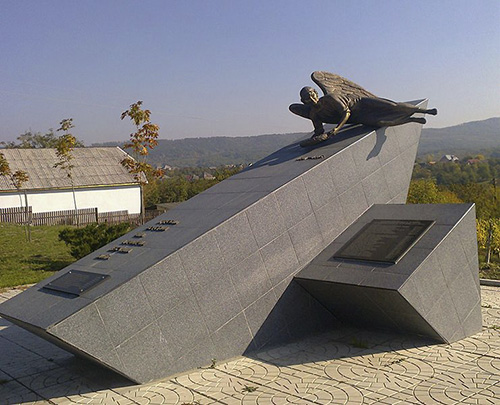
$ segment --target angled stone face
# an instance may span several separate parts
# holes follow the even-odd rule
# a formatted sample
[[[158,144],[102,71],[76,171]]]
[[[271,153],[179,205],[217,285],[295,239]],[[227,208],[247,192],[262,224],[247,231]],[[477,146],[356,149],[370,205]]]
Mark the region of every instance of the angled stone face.
[[[292,278],[373,204],[398,202],[405,199],[416,153],[421,127],[416,123],[393,128],[373,130],[360,126],[345,129],[334,138],[313,149],[301,149],[297,143],[289,145],[159,217],[111,243],[1,305],[0,315],[63,347],[112,369],[134,381],[144,382],[208,364],[214,358],[220,360],[324,330],[336,324],[337,319]],[[71,269],[106,275],[106,280],[79,295],[47,290],[43,287]],[[129,254],[110,250],[129,240],[143,241],[143,246],[131,246]],[[319,159],[297,160],[297,158],[323,156]],[[96,259],[102,255],[110,255],[109,261]]]
[[[336,317],[347,322],[427,336],[436,340],[449,343],[481,331],[480,299],[475,230],[475,210],[473,204],[454,204],[450,205],[374,205],[366,212],[296,276],[296,280],[325,306]],[[373,220],[434,221],[434,223],[397,263],[388,263],[366,260],[336,258],[356,235],[360,235]]]

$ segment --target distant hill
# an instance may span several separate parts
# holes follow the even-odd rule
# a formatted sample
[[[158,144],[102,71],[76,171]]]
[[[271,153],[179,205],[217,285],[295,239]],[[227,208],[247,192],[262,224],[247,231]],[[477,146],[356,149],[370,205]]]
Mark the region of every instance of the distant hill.
[[[195,166],[206,167],[230,164],[252,163],[291,143],[308,136],[307,133],[294,133],[290,134],[276,134],[240,137],[220,137],[188,138],[176,140],[159,140],[157,146],[150,153],[148,159],[153,165],[162,166],[166,164],[176,167],[182,167]],[[105,143],[98,146],[120,146],[122,143]]]
[[[162,166],[166,164],[177,167],[198,166],[204,167],[254,162],[289,144],[308,136],[308,133],[292,133],[288,134],[275,134],[241,137],[218,137],[190,138],[175,140],[159,140],[158,146],[150,153],[149,160],[153,165]],[[447,154],[454,154],[458,156],[480,153],[489,155],[494,149],[500,157],[500,117],[479,121],[470,122],[455,126],[436,129],[423,129],[418,154],[423,155],[431,153],[436,155]],[[121,143],[105,143],[98,146],[108,145],[113,147]]]
[[[496,117],[480,121],[475,121],[449,127],[441,128],[423,129],[418,152],[419,156],[431,153],[435,154],[444,153],[459,155],[477,153],[500,148],[500,117]]]

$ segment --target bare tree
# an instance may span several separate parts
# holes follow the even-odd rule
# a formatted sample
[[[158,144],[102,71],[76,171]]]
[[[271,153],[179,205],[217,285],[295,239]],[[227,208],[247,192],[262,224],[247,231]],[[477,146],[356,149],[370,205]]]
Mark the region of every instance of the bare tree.
[[[54,168],[60,167],[59,168],[65,171],[67,176],[70,180],[72,190],[74,205],[74,220],[76,225],[78,226],[79,222],[77,205],[75,189],[74,185],[73,172],[74,165],[72,163],[73,157],[74,159],[73,152],[74,148],[79,144],[76,138],[68,131],[74,127],[72,117],[67,119],[63,119],[60,123],[61,127],[56,131],[64,131],[65,133],[58,138],[56,144],[56,154],[60,161],[54,164]]]

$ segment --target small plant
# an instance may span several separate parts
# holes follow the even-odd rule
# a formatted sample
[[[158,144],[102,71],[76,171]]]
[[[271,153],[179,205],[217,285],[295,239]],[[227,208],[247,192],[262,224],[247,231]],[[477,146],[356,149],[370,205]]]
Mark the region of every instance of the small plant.
[[[492,308],[492,306],[488,304],[485,304],[480,306],[483,308]]]
[[[246,392],[249,393],[253,392],[257,390],[257,387],[253,386],[245,386],[242,390],[242,392]]]
[[[130,230],[130,224],[126,223],[122,223],[115,225],[108,225],[105,223],[100,224],[91,224],[81,228],[66,228],[59,233],[59,239],[65,242],[70,248],[70,253],[74,258],[79,259],[89,254],[126,233]]]
[[[78,212],[73,174],[74,165],[71,161],[74,159],[73,152],[74,148],[78,146],[78,140],[68,131],[75,126],[72,124],[72,118],[64,119],[60,122],[61,127],[56,131],[64,131],[65,133],[57,139],[56,146],[56,154],[59,160],[53,165],[54,169],[58,167],[65,172],[70,181],[73,197],[75,211],[74,212],[74,218],[76,225],[79,225]]]
[[[351,345],[354,347],[365,349],[369,349],[369,345],[365,342],[355,337],[354,336],[351,340]]]
[[[17,170],[14,172],[11,171],[9,164],[4,155],[0,151],[0,177],[4,176],[9,179],[16,189],[19,195],[20,205],[22,209],[22,201],[21,190],[23,186],[29,179],[27,172],[21,170]],[[26,236],[28,241],[31,242],[31,233],[29,221],[28,208],[28,202],[26,190],[24,190],[26,217],[25,230]]]
[[[216,367],[216,360],[217,359],[213,358],[211,360],[211,365],[208,367],[211,369],[215,369]]]
[[[0,379],[0,385],[4,384],[8,382],[8,380],[2,379]]]
[[[400,358],[398,359],[393,361],[388,364],[389,365],[393,365],[398,364],[406,360],[406,358]]]

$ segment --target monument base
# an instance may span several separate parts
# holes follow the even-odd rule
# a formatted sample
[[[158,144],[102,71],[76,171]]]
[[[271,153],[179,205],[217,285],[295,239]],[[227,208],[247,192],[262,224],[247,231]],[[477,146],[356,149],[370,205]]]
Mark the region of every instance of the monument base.
[[[448,205],[374,205],[345,231],[296,276],[296,280],[325,306],[338,319],[365,327],[381,328],[427,336],[438,341],[448,343],[470,336],[480,331],[482,326],[475,223],[475,210],[473,204],[452,204]],[[421,235],[407,224],[426,222],[431,226]],[[380,254],[381,250],[390,259],[396,250],[402,255],[397,262],[384,261]],[[369,224],[381,227],[379,235],[369,234]],[[413,245],[407,248],[404,243],[408,235],[415,236]],[[355,257],[356,243],[361,243],[365,246],[359,253],[362,257]],[[376,249],[371,258],[366,254],[372,246]],[[395,222],[395,230],[387,226],[390,221]]]

